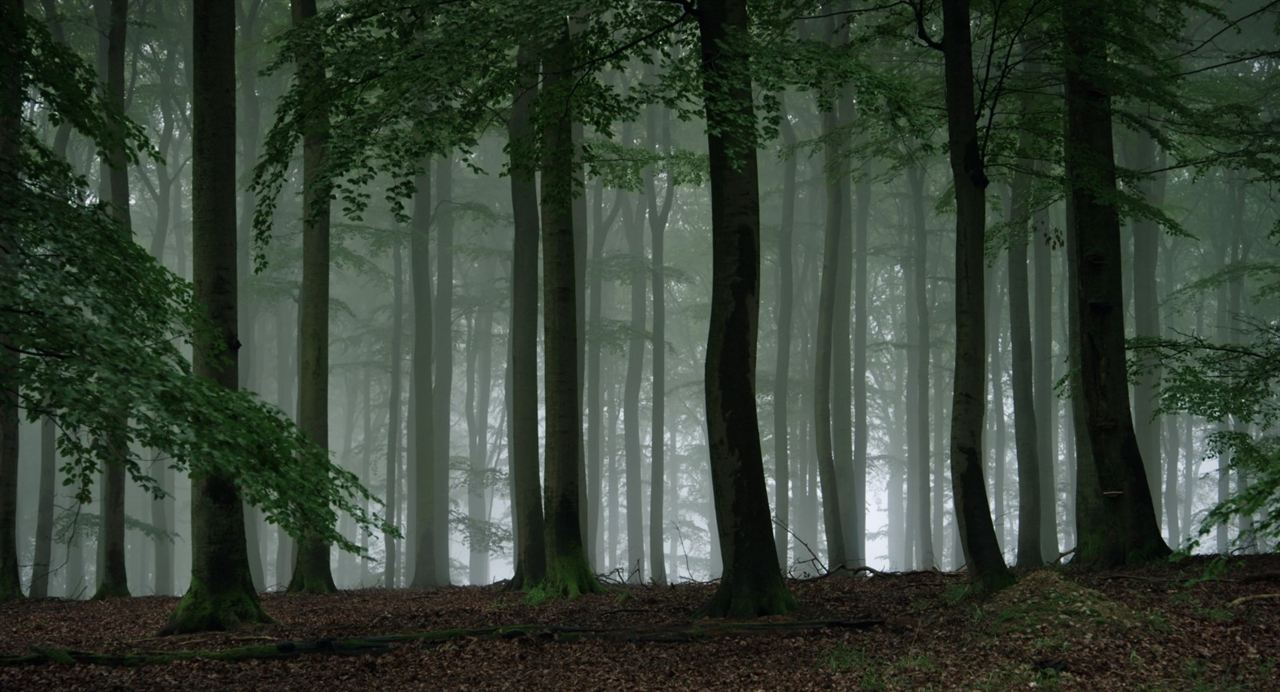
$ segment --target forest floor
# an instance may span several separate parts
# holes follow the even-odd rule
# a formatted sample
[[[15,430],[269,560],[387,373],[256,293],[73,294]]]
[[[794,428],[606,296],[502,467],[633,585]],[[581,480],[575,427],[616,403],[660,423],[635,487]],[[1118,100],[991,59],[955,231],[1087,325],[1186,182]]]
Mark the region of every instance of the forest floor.
[[[1232,558],[1224,572],[1209,575],[1207,558],[1104,573],[1045,570],[1022,576],[1017,585],[982,603],[966,597],[963,576],[936,572],[835,576],[790,583],[799,607],[792,615],[749,622],[696,619],[696,610],[709,599],[713,585],[609,587],[606,592],[573,600],[535,604],[498,586],[408,590],[359,590],[324,596],[264,595],[264,608],[277,622],[231,633],[158,637],[177,599],[149,597],[102,602],[28,601],[0,606],[0,689],[150,688],[337,689],[447,688],[592,689],[618,688],[851,689],[1278,689],[1280,680],[1280,555]]]

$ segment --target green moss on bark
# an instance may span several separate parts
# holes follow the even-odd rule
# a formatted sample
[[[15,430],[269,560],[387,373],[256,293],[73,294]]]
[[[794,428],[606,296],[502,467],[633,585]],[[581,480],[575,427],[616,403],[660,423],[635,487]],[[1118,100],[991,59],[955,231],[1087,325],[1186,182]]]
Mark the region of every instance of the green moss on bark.
[[[164,630],[164,634],[182,634],[196,632],[229,630],[251,624],[268,623],[272,621],[262,608],[256,593],[252,589],[242,585],[219,589],[212,588],[200,579],[193,578],[191,586],[180,602],[169,623]]]

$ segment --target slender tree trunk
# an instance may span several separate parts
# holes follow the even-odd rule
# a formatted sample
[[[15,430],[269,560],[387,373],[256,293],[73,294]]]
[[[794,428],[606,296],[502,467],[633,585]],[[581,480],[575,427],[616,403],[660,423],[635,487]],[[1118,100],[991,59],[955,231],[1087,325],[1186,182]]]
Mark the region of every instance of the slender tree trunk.
[[[571,90],[576,81],[572,73],[572,42],[567,24],[543,54],[543,91],[539,98],[545,120],[542,132],[541,230],[543,246],[545,408],[546,420],[544,504],[546,540],[546,578],[543,585],[549,593],[571,597],[600,589],[590,567],[583,542],[580,503],[582,424],[578,314],[578,282],[575,219],[573,199],[580,187],[573,141]]]
[[[41,420],[41,449],[37,514],[35,534],[35,546],[30,587],[30,598],[46,598],[49,592],[48,587],[51,568],[52,540],[54,517],[54,502],[57,458],[55,422],[50,418],[44,416]]]
[[[1030,211],[1029,201],[1031,180],[1029,173],[1021,169],[1015,173],[1012,185],[1012,201],[1008,256],[1008,276],[1013,403],[1019,501],[1017,563],[1019,568],[1034,568],[1043,564],[1040,498],[1041,487],[1037,421],[1034,408],[1033,359],[1031,339],[1027,236]],[[1020,145],[1024,150],[1023,167],[1030,164],[1024,153],[1028,143],[1024,132]]]
[[[867,565],[865,544],[866,530],[868,419],[867,404],[867,341],[869,320],[868,275],[869,223],[871,199],[870,168],[865,162],[854,187],[853,285],[854,317],[852,350],[853,354],[853,492],[854,504],[845,510],[852,516],[852,551],[848,557],[852,567]]]
[[[795,607],[778,568],[770,523],[757,415],[755,381],[760,272],[759,201],[751,80],[747,69],[748,20],[746,0],[707,0],[699,4],[700,47],[710,167],[713,257],[711,312],[705,369],[706,411],[717,529],[725,572],[706,611],[711,615],[750,616],[782,613]]]
[[[387,521],[392,527],[399,524],[399,500],[398,493],[400,458],[403,362],[402,350],[404,301],[403,294],[403,252],[401,240],[396,239],[392,249],[393,266],[392,279],[392,320],[390,344],[391,356],[389,390],[385,502],[387,510]],[[384,534],[385,558],[383,581],[385,588],[395,588],[398,565],[398,539],[389,534]]]
[[[276,327],[277,332],[276,347],[277,406],[287,415],[296,420],[296,384],[297,368],[294,362],[297,355],[297,324],[296,315],[291,315],[288,309],[288,301],[281,301],[277,306]],[[294,545],[293,538],[282,528],[277,528],[277,547],[275,559],[275,577],[274,581],[276,588],[287,586],[292,576]]]
[[[1098,28],[1107,22],[1107,5],[1099,0],[1067,0],[1064,7],[1066,121],[1065,154],[1069,206],[1072,216],[1068,226],[1075,263],[1073,288],[1077,295],[1079,359],[1086,428],[1106,529],[1096,542],[1082,543],[1076,557],[1081,563],[1111,566],[1160,558],[1170,553],[1160,534],[1131,416],[1126,374],[1119,218],[1112,195],[1116,184],[1110,102],[1104,82],[1106,47]]]
[[[432,426],[434,447],[431,511],[426,529],[433,532],[433,553],[431,557],[439,586],[450,583],[449,534],[449,498],[450,480],[453,355],[452,305],[453,283],[453,169],[452,157],[444,157],[436,161],[436,194],[432,224],[436,232],[436,289],[433,313],[435,319],[433,359],[434,371],[434,422]]]
[[[1042,560],[1049,563],[1058,559],[1059,545],[1057,511],[1057,483],[1055,477],[1058,455],[1057,435],[1058,429],[1058,405],[1055,389],[1052,317],[1051,230],[1049,226],[1048,210],[1041,206],[1030,213],[1032,226],[1029,238],[1032,245],[1033,283],[1032,347],[1033,355],[1034,402],[1037,424],[1037,455],[1040,465],[1040,521]]]
[[[988,184],[978,138],[974,99],[969,0],[942,0],[949,151],[957,207],[955,291],[956,343],[951,429],[951,465],[954,503],[970,579],[983,591],[997,589],[1012,581],[996,540],[983,479],[982,451],[985,381],[985,320],[983,294],[985,234],[985,190]]]
[[[644,334],[646,323],[645,305],[646,275],[633,271],[628,278],[630,291],[630,331],[623,403],[623,422],[626,463],[627,535],[627,554],[626,577],[629,583],[644,583],[645,543],[643,517],[642,450],[640,438],[640,394],[645,346]],[[639,210],[626,214],[625,229],[630,260],[636,268],[644,262],[643,233]]]
[[[488,418],[492,380],[492,343],[493,305],[487,301],[477,309],[474,319],[470,365],[469,388],[472,393],[469,397],[470,473],[468,480],[468,514],[472,534],[469,541],[469,584],[480,585],[489,583],[489,548],[487,528],[482,528],[488,520],[486,473],[488,466]],[[494,278],[493,266],[486,260],[481,260],[482,264],[478,271],[482,286],[487,286]]]
[[[782,142],[787,155],[784,161],[782,206],[778,240],[779,292],[777,315],[777,340],[774,376],[774,469],[775,491],[774,540],[779,566],[785,570],[789,564],[787,555],[788,529],[794,529],[790,517],[791,473],[789,461],[789,440],[790,368],[792,333],[792,314],[794,303],[794,262],[792,249],[795,221],[795,200],[797,193],[797,156],[795,152],[796,136],[794,127],[788,118],[782,117],[780,125]]]
[[[651,477],[649,551],[651,562],[651,579],[657,584],[667,584],[667,571],[663,552],[664,518],[664,488],[667,476],[665,468],[665,403],[666,347],[664,252],[664,235],[674,201],[675,185],[668,178],[662,201],[657,200],[653,171],[649,170],[645,178],[645,195],[648,203],[647,214],[651,239],[651,291],[653,307],[652,347],[653,351],[652,373],[651,454]],[[656,143],[664,154],[671,151],[670,115],[652,106],[647,113],[647,139],[651,147]],[[661,129],[658,122],[661,115]]]
[[[410,457],[414,471],[411,476],[413,510],[407,523],[414,543],[410,587],[427,588],[447,583],[447,575],[439,574],[435,542],[441,537],[433,524],[435,517],[433,505],[439,495],[434,486],[438,482],[434,424],[438,421],[434,414],[435,398],[432,391],[432,372],[434,341],[433,332],[434,328],[430,265],[429,234],[433,221],[433,208],[429,162],[424,162],[422,171],[416,176],[410,249],[410,268],[414,308],[413,332],[414,336],[411,387],[410,429],[413,439]]]
[[[840,264],[845,253],[847,229],[846,207],[847,199],[847,179],[835,173],[835,167],[845,165],[839,158],[843,149],[835,143],[840,117],[834,106],[822,114],[822,135],[826,142],[824,147],[826,174],[826,214],[814,358],[814,406],[815,438],[829,569],[835,570],[847,567],[842,516],[834,451],[833,418],[832,408],[834,330]]]
[[[905,276],[907,286],[908,340],[911,345],[907,366],[907,397],[908,511],[910,515],[908,526],[914,526],[913,539],[916,546],[915,564],[918,569],[932,569],[935,565],[935,552],[931,533],[929,416],[930,408],[930,329],[927,287],[927,254],[928,240],[925,209],[924,170],[915,164],[907,168],[907,178],[910,189],[911,225],[909,260]]]
[[[238,387],[237,285],[235,215],[235,25],[233,7],[229,0],[196,0],[193,9],[193,191],[192,206],[194,291],[196,304],[204,308],[216,332],[198,335],[193,348],[193,372],[231,390]],[[244,624],[270,621],[258,601],[251,574],[245,533],[243,505],[233,479],[216,473],[192,473],[192,576],[190,585],[165,631],[179,633],[228,629]]]
[[[304,46],[296,57],[298,78],[304,93],[303,154],[303,240],[300,305],[298,423],[304,434],[323,449],[328,449],[329,312],[330,292],[330,228],[329,185],[321,178],[327,157],[329,118],[325,105],[325,70],[321,49],[317,46]],[[336,590],[330,567],[330,546],[314,535],[304,535],[299,538],[296,560],[289,586],[289,592],[327,593]],[[302,26],[316,16],[316,0],[291,0],[293,26]]]
[[[522,43],[516,52],[518,80],[508,127],[513,219],[513,247],[511,276],[510,327],[511,353],[510,453],[514,486],[513,509],[516,540],[515,570],[511,587],[518,589],[531,587],[541,583],[546,575],[546,555],[541,485],[539,476],[538,429],[537,332],[539,224],[538,196],[532,150],[534,133],[531,118],[531,109],[537,97],[537,58],[529,45]]]

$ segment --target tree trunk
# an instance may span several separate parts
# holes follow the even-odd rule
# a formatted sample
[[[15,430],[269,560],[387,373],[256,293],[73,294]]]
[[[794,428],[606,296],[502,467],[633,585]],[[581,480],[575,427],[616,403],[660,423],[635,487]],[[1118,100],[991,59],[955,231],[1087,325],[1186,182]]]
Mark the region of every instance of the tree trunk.
[[[22,118],[25,95],[23,87],[26,53],[25,7],[23,0],[0,0],[0,222],[0,279],[7,295],[16,288],[14,281],[16,274],[9,266],[9,254],[16,249],[9,213],[17,207],[15,196],[19,193],[20,179]],[[9,335],[0,333],[0,602],[22,598],[16,538],[19,452],[18,356],[10,348]]]
[[[814,357],[814,406],[815,438],[829,569],[836,570],[847,566],[842,516],[834,452],[833,417],[832,407],[834,330],[838,276],[846,244],[846,227],[847,179],[835,173],[835,167],[844,165],[840,158],[843,148],[835,144],[840,116],[834,105],[822,114],[822,135],[826,143],[824,147],[826,204],[826,213]]]
[[[431,557],[438,585],[450,584],[449,533],[449,502],[451,449],[451,405],[453,366],[452,296],[453,292],[453,182],[453,161],[449,156],[436,160],[434,212],[432,224],[436,232],[436,289],[433,313],[436,322],[433,334],[435,341],[433,352],[434,380],[433,384],[434,404],[433,442],[434,448],[431,511],[426,526],[433,534],[433,553]]]
[[[1055,474],[1058,456],[1057,434],[1058,428],[1058,403],[1055,391],[1052,314],[1051,232],[1047,209],[1042,206],[1031,211],[1032,226],[1029,238],[1032,245],[1033,283],[1032,348],[1033,356],[1034,402],[1037,424],[1037,457],[1040,464],[1040,520],[1042,561],[1052,562],[1058,559],[1059,549],[1057,510],[1057,485]]]
[[[573,141],[571,94],[574,83],[571,39],[567,24],[543,54],[543,89],[539,99],[545,121],[542,130],[541,230],[543,246],[545,407],[546,415],[544,508],[546,539],[546,577],[543,583],[546,592],[571,597],[600,589],[588,562],[582,538],[580,506],[582,423],[579,378],[578,282],[574,198],[582,184],[574,175],[577,167]]]
[[[705,368],[706,414],[717,527],[724,572],[711,602],[705,607],[708,614],[733,617],[778,614],[792,609],[795,605],[778,568],[772,534],[757,417],[755,379],[760,275],[759,201],[752,89],[747,65],[748,17],[745,0],[707,0],[699,4],[700,49],[710,168],[713,257],[711,311]]]
[[[48,586],[51,567],[52,540],[54,517],[54,503],[57,457],[55,422],[50,418],[44,416],[41,420],[41,453],[35,545],[30,591],[31,598],[46,598],[48,594]],[[159,574],[160,567],[157,563],[156,573]]]
[[[546,555],[538,454],[539,424],[537,366],[538,255],[539,241],[538,195],[531,152],[534,134],[531,119],[531,108],[537,97],[537,58],[528,45],[522,43],[516,52],[518,80],[508,127],[513,225],[513,246],[511,279],[510,326],[511,356],[510,451],[514,490],[515,572],[512,581],[513,589],[527,588],[541,583],[546,575]]]
[[[108,442],[114,458],[105,464],[99,544],[98,586],[94,599],[129,596],[125,550],[125,490],[127,482],[124,458],[129,454],[122,432]],[[105,67],[105,98],[116,108],[124,111],[126,28],[128,0],[96,0],[95,8],[99,30],[102,35],[99,42],[101,67]],[[103,178],[112,213],[124,233],[131,234],[130,203],[126,152],[122,140],[103,156]],[[120,429],[124,429],[126,412],[121,412]]]
[[[1086,428],[1106,529],[1098,542],[1082,543],[1076,558],[1083,564],[1110,566],[1154,560],[1170,553],[1160,534],[1130,412],[1126,373],[1119,217],[1113,200],[1116,183],[1110,103],[1104,76],[1107,47],[1097,29],[1107,21],[1107,5],[1099,0],[1068,0],[1064,6],[1066,123],[1065,154],[1069,207],[1073,215],[1067,227],[1074,240],[1071,249],[1076,263],[1072,286],[1077,295],[1079,359]]]
[[[468,407],[470,470],[467,483],[467,509],[471,534],[469,538],[469,584],[482,585],[489,582],[489,548],[487,529],[482,528],[488,519],[486,472],[488,465],[488,418],[492,380],[492,345],[493,305],[487,299],[477,308],[473,321],[469,366],[468,389]],[[492,267],[488,260],[481,260],[482,266],[477,269],[481,287],[488,287],[494,279]]]
[[[794,305],[794,274],[793,243],[798,160],[795,152],[796,136],[794,127],[788,118],[782,117],[780,129],[783,146],[788,153],[784,163],[782,205],[778,239],[779,293],[777,312],[777,339],[774,376],[774,469],[775,491],[774,540],[779,566],[785,570],[789,565],[787,554],[788,530],[793,528],[790,516],[791,474],[789,462],[789,438],[790,368],[792,333],[792,313]]]
[[[399,526],[399,501],[398,492],[400,459],[403,362],[402,350],[404,302],[403,293],[403,250],[401,241],[397,237],[392,248],[393,267],[392,280],[392,330],[390,342],[391,357],[389,390],[385,502],[387,511],[387,521],[392,526]],[[384,536],[385,558],[383,582],[385,588],[395,588],[398,565],[398,540],[387,532]]]
[[[667,474],[665,467],[665,396],[666,362],[664,247],[664,235],[674,201],[675,185],[668,178],[662,201],[657,200],[653,171],[649,170],[644,179],[651,243],[651,293],[653,306],[652,327],[653,360],[652,364],[651,463],[651,484],[649,548],[651,564],[651,579],[657,584],[667,584],[667,571],[663,551],[664,519],[664,490]],[[651,148],[656,143],[664,154],[671,151],[670,115],[663,111],[660,115],[658,107],[650,107],[647,118],[647,138]],[[658,122],[661,114],[661,135]]]
[[[330,230],[329,185],[321,177],[327,156],[328,118],[324,100],[325,70],[321,49],[316,46],[304,46],[296,57],[298,79],[304,95],[303,145],[303,225],[302,275],[300,295],[298,423],[301,430],[316,445],[328,450],[329,313],[330,291]],[[329,544],[312,535],[304,535],[299,538],[296,559],[288,590],[292,592],[325,593],[337,590],[331,573]],[[316,16],[316,0],[291,0],[293,26],[301,26]]]
[[[196,0],[193,9],[193,164],[192,199],[194,296],[197,305],[203,307],[216,331],[196,336],[193,351],[193,371],[228,389],[238,388],[237,283],[235,216],[235,23],[232,3],[225,0]],[[258,601],[251,574],[241,499],[232,478],[215,473],[192,474],[192,582],[166,629],[170,634],[230,629],[240,625],[270,621]]]
[[[414,309],[413,331],[414,335],[411,387],[410,428],[413,439],[410,456],[413,469],[411,476],[413,492],[411,499],[413,510],[409,515],[407,524],[413,543],[411,588],[435,587],[447,582],[447,575],[438,574],[436,542],[440,535],[432,524],[434,517],[433,503],[438,495],[435,486],[437,480],[436,467],[439,462],[434,458],[438,450],[434,440],[434,426],[437,420],[434,414],[435,398],[432,391],[433,337],[434,328],[430,265],[429,234],[433,219],[429,162],[423,162],[422,171],[416,176],[410,249],[410,267]]]
[[[985,192],[988,182],[979,144],[974,100],[969,0],[943,0],[943,15],[945,75],[949,152],[957,208],[955,289],[956,343],[950,448],[953,494],[964,553],[971,580],[983,591],[999,589],[1012,581],[995,536],[983,478],[982,447],[985,383],[985,320],[983,294],[985,234]]]
[[[287,415],[296,421],[296,385],[297,368],[294,362],[297,356],[297,322],[296,315],[290,315],[287,301],[282,301],[278,304],[276,319],[276,367],[277,387],[276,404]],[[278,528],[274,583],[276,588],[286,587],[292,576],[294,545],[293,538],[282,528]]]
[[[628,583],[644,583],[645,543],[643,516],[642,451],[640,436],[640,394],[645,346],[644,334],[646,323],[645,306],[646,278],[643,273],[632,271],[628,277],[630,292],[630,333],[623,403],[624,446],[626,459],[627,539],[627,563],[625,572]],[[643,232],[638,208],[626,215],[625,228],[629,256],[634,268],[644,263]]]
[[[1034,568],[1043,564],[1040,497],[1041,488],[1037,422],[1034,405],[1033,361],[1029,293],[1027,232],[1030,213],[1031,176],[1026,170],[1017,170],[1012,185],[1008,257],[1008,285],[1012,371],[1012,386],[1019,500],[1017,562],[1018,568]],[[1027,133],[1022,133],[1019,144],[1023,155],[1019,163],[1024,168],[1032,163],[1025,155],[1029,143]]]
[[[931,532],[929,415],[930,409],[930,329],[927,287],[927,234],[925,208],[924,169],[912,164],[907,170],[907,178],[910,189],[911,227],[909,262],[905,272],[910,353],[907,364],[907,389],[908,525],[914,527],[913,538],[916,547],[915,566],[919,569],[932,569],[935,565],[935,554]]]
[[[866,500],[868,429],[867,416],[867,341],[869,320],[868,277],[869,222],[871,199],[870,168],[865,162],[854,187],[853,285],[854,317],[852,350],[853,354],[853,488],[854,506],[847,509],[853,518],[852,553],[848,556],[852,567],[867,565],[866,547]]]

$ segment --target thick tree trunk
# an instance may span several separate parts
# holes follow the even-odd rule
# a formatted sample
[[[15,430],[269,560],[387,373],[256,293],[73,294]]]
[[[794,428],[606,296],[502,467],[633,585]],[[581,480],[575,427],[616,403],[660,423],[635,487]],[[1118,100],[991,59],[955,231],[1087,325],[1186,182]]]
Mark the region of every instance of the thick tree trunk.
[[[724,572],[706,612],[724,616],[754,616],[782,613],[795,607],[778,568],[770,523],[756,406],[755,377],[760,275],[759,201],[752,89],[747,65],[748,17],[745,0],[708,0],[699,4],[700,45],[710,167],[713,257],[711,312],[705,369],[706,407],[716,521]]]
[[[194,292],[197,305],[204,307],[216,332],[197,336],[193,351],[193,372],[231,390],[238,388],[237,288],[235,202],[235,25],[233,7],[229,0],[196,0],[193,9],[193,194],[192,203]],[[223,630],[246,624],[270,621],[258,601],[251,574],[245,535],[243,506],[233,479],[220,474],[192,474],[192,582],[166,629],[170,633]]]
[[[22,115],[24,101],[23,80],[25,53],[25,9],[23,0],[0,0],[0,222],[0,283],[8,294],[15,289],[16,272],[9,267],[11,254],[17,250],[11,222],[7,217],[17,206],[15,198],[19,191]],[[0,602],[22,598],[16,538],[19,450],[18,356],[10,348],[9,335],[0,334]]]
[[[945,74],[949,151],[957,207],[955,292],[956,340],[950,450],[953,494],[969,577],[982,590],[998,589],[1012,581],[995,536],[983,478],[982,447],[985,383],[985,321],[983,293],[985,234],[985,190],[988,184],[978,138],[974,99],[969,0],[943,0],[943,17]]]
[[[537,97],[537,58],[527,44],[521,44],[517,51],[518,81],[508,128],[513,218],[513,248],[511,278],[510,326],[511,356],[510,451],[514,490],[515,573],[512,580],[513,589],[527,588],[541,583],[547,573],[541,484],[539,479],[537,348],[539,214],[535,170],[531,154],[534,133],[531,122],[531,108]]]
[[[545,408],[546,422],[544,499],[546,542],[546,577],[543,583],[546,592],[570,597],[600,589],[590,567],[583,544],[580,499],[582,420],[579,357],[577,254],[573,197],[581,187],[575,176],[576,166],[572,132],[571,89],[576,80],[572,74],[571,40],[567,23],[557,39],[548,45],[543,57],[543,91],[539,97],[545,118],[542,131],[541,231],[543,246]]]
[[[1170,552],[1160,533],[1130,411],[1126,372],[1119,216],[1112,195],[1116,185],[1110,100],[1105,84],[1106,47],[1097,29],[1107,21],[1107,6],[1100,0],[1068,0],[1064,5],[1066,123],[1065,154],[1069,207],[1073,215],[1068,225],[1075,265],[1073,288],[1076,293],[1081,390],[1094,474],[1107,527],[1097,542],[1082,543],[1076,558],[1083,564],[1111,566],[1159,559]]]

